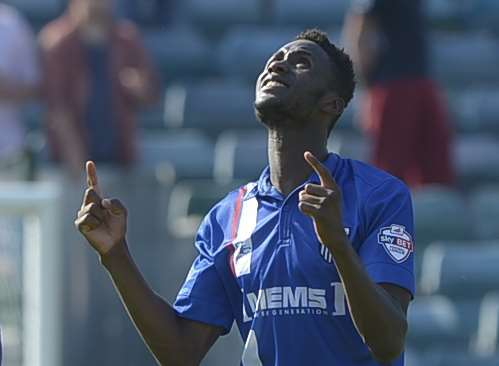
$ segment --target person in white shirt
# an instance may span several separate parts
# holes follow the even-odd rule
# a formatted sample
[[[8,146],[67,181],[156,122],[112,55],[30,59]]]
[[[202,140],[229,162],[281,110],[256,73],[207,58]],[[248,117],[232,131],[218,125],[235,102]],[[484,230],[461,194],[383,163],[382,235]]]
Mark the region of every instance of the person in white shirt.
[[[23,153],[25,141],[25,131],[21,115],[21,105],[37,96],[40,78],[39,63],[35,37],[28,23],[16,9],[0,2],[0,132],[0,162],[10,160]]]

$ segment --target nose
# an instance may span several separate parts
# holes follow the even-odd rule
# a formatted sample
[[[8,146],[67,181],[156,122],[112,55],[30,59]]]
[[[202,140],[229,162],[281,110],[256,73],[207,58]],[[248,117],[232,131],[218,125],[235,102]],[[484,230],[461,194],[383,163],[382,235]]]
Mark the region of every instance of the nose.
[[[268,71],[271,73],[283,74],[287,72],[288,70],[288,68],[285,60],[276,60],[269,64]]]

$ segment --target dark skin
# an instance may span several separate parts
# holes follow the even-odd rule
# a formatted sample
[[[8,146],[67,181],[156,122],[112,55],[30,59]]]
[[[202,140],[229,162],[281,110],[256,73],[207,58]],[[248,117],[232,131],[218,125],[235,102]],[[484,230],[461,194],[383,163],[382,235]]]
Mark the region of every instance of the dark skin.
[[[388,363],[402,353],[407,326],[406,313],[411,296],[407,291],[394,285],[373,283],[345,235],[342,222],[341,203],[341,192],[331,175],[321,162],[327,155],[327,131],[331,120],[340,116],[345,104],[332,87],[334,79],[327,54],[313,42],[300,40],[289,43],[271,57],[257,81],[255,107],[258,116],[269,132],[269,160],[272,184],[285,196],[308,178],[314,170],[320,178],[322,184],[307,184],[299,194],[299,210],[313,220],[318,240],[331,250],[346,293],[349,309],[357,329],[375,358],[382,363]],[[187,320],[177,316],[169,304],[151,290],[140,273],[128,251],[125,238],[127,213],[125,207],[117,199],[102,199],[94,163],[88,162],[86,166],[88,185],[75,225],[101,257],[101,261],[108,271],[130,315],[148,346],[161,365],[198,365],[215,341],[222,333],[222,328]]]

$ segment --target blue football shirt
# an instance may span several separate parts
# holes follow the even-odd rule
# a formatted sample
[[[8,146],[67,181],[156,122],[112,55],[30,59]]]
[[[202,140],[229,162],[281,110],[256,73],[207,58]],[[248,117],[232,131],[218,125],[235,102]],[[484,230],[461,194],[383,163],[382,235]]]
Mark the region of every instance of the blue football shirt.
[[[257,181],[230,193],[209,212],[201,224],[195,242],[198,254],[177,297],[174,307],[179,316],[222,327],[228,332],[235,320],[245,344],[241,366],[301,366],[305,365],[372,366],[378,365],[356,330],[348,310],[343,287],[329,250],[321,245],[315,233],[312,220],[298,210],[298,194],[307,182],[320,183],[315,173],[285,198],[271,184],[268,166]],[[369,276],[377,283],[391,283],[406,289],[413,295],[415,285],[413,265],[413,214],[410,193],[402,182],[388,174],[360,162],[330,154],[324,163],[342,190],[344,227],[350,242],[359,256]],[[402,355],[392,366],[403,366]]]

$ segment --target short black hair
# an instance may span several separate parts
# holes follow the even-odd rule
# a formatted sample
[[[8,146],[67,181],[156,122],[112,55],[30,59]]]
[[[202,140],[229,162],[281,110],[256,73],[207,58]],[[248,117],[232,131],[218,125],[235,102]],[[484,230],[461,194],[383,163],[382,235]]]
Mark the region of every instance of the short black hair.
[[[337,47],[329,41],[327,34],[319,29],[315,28],[305,30],[296,37],[296,40],[306,40],[311,41],[319,45],[328,55],[331,61],[331,65],[335,79],[335,89],[343,100],[346,108],[350,101],[352,100],[356,84],[354,70],[352,61],[349,55],[344,50]],[[330,133],[336,121],[333,121],[329,130]]]

